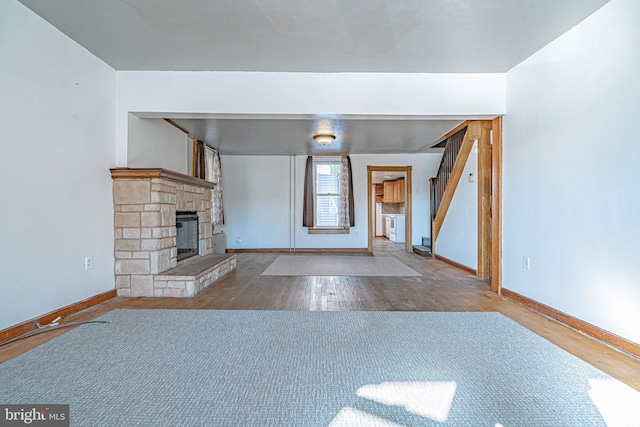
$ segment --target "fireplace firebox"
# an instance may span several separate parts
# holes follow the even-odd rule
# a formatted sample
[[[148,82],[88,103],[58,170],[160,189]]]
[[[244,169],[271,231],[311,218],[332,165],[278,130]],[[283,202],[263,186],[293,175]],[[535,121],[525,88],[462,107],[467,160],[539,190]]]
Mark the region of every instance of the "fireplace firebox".
[[[176,212],[176,234],[177,262],[199,254],[199,224],[197,212]]]

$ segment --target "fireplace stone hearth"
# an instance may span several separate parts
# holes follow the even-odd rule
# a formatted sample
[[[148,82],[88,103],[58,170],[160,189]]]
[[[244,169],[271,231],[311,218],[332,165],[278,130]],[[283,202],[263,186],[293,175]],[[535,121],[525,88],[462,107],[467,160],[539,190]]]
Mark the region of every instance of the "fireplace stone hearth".
[[[213,184],[203,180],[163,169],[140,169],[118,168],[111,170],[113,181],[114,219],[115,277],[117,296],[164,296],[179,297],[192,296],[201,288],[190,286],[181,287],[173,283],[170,287],[162,274],[196,258],[207,256],[212,253],[211,201]],[[190,259],[178,261],[176,215],[178,211],[194,213],[199,223],[197,241],[197,255]],[[211,276],[220,277],[235,268],[235,255],[223,261],[219,260],[221,269]]]

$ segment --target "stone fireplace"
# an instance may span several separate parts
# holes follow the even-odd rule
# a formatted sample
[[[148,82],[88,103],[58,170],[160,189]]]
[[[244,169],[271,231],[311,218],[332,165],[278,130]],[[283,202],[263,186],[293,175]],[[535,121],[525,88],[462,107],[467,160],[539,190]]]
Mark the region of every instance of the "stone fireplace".
[[[117,168],[111,170],[113,181],[114,219],[115,277],[118,296],[168,296],[179,297],[192,296],[235,267],[235,255],[217,255],[212,253],[211,200],[213,183],[164,169],[139,169]],[[186,263],[193,263],[197,258],[198,262],[197,270],[187,268]],[[179,243],[177,223],[186,234],[180,236]],[[180,268],[177,273],[172,270]]]

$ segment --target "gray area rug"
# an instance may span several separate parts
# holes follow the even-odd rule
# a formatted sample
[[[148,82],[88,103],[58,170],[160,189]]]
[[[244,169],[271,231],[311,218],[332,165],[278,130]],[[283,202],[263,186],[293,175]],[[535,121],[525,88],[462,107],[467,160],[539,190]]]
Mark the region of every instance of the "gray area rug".
[[[277,257],[274,261],[262,274],[272,276],[423,276],[420,273],[410,268],[395,258],[391,257],[351,256],[307,256],[283,255]]]
[[[237,311],[181,310],[116,310],[100,317],[113,323],[84,325],[0,366],[0,403],[23,403],[70,404],[72,426],[490,426],[638,426],[640,394],[497,313]]]

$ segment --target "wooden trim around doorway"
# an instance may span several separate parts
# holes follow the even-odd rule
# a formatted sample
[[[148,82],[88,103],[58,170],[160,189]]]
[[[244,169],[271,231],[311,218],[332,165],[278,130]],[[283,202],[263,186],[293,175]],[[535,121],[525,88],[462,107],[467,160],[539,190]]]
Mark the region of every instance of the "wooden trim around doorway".
[[[491,286],[491,290],[496,293],[501,294],[502,290],[502,271],[501,267],[502,255],[502,147],[503,143],[502,138],[502,117],[498,117],[492,120],[491,179]]]
[[[375,166],[367,165],[367,194],[368,216],[368,252],[373,252],[373,241],[375,222],[374,213],[372,209],[373,202],[371,189],[372,185],[372,172],[405,172],[405,193],[404,198],[405,202],[405,252],[412,252],[412,166]]]
[[[490,275],[492,249],[491,232],[491,182],[492,160],[491,129],[492,121],[482,121],[482,127],[478,143],[477,175],[478,187],[478,204],[477,208],[478,216],[477,276],[483,279],[488,279]]]

